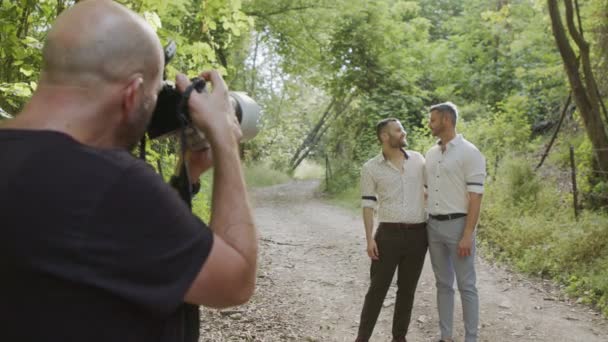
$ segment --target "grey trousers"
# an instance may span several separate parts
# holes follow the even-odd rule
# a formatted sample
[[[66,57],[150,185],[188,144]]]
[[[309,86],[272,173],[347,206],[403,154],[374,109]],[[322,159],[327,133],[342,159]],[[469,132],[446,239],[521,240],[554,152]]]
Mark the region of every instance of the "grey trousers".
[[[457,282],[462,304],[465,333],[465,342],[476,342],[478,337],[479,302],[476,284],[476,277],[474,261],[475,257],[475,240],[470,257],[461,257],[457,255],[457,249],[464,230],[466,217],[456,219],[441,221],[430,218],[427,227],[429,246],[429,253],[436,280],[438,313],[439,313],[439,326],[442,338],[448,338],[452,337],[454,302],[454,291],[453,284],[455,275]]]

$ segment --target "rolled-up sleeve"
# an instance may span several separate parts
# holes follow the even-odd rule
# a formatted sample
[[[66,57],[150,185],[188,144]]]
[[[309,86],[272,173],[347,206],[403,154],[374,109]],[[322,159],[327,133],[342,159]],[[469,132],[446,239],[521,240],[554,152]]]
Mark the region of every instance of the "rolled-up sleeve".
[[[361,182],[360,189],[361,187],[362,205],[363,208],[370,208],[377,209],[377,199],[375,183],[373,178],[368,168],[364,166],[361,171]]]
[[[478,149],[473,149],[468,152],[467,158],[465,159],[464,168],[467,191],[470,192],[482,194],[484,191],[484,185],[486,174],[486,165],[485,158]]]
[[[423,162],[422,168],[423,176],[423,185],[425,189],[428,188],[428,178],[426,166],[426,160],[423,156],[422,160]]]

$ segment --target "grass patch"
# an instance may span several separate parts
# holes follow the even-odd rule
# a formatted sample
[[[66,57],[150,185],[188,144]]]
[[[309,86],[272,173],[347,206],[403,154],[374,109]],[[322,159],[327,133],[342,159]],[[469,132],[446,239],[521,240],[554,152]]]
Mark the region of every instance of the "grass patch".
[[[244,173],[246,184],[250,187],[262,187],[286,183],[290,181],[291,177],[285,173],[272,168],[270,166],[261,164],[262,165],[246,165],[244,168]]]
[[[359,186],[353,186],[345,189],[341,191],[330,194],[330,202],[338,206],[345,208],[354,212],[361,212],[361,196]]]
[[[295,169],[293,177],[296,179],[304,180],[309,179],[323,179],[325,176],[325,168],[318,164],[312,161],[305,160]]]
[[[262,187],[285,183],[290,181],[291,179],[286,173],[275,170],[265,165],[245,165],[243,169],[245,180],[248,187]],[[201,190],[194,198],[192,204],[192,211],[204,221],[209,222],[213,187],[213,168],[201,175]]]
[[[512,265],[522,272],[553,279],[565,285],[567,293],[599,308],[608,317],[608,215],[597,212],[585,211],[576,221],[571,206],[570,194],[560,192],[553,186],[537,186],[541,183],[535,174],[526,168],[527,163],[523,160],[513,160],[500,169],[495,181],[488,185],[484,200],[479,232],[483,247],[498,260]],[[543,179],[543,184],[551,184],[551,179]]]
[[[209,223],[210,221],[211,207],[212,196],[213,172],[213,168],[203,174],[200,179],[201,187],[199,193],[195,195],[192,201],[192,212],[204,221],[204,222]]]

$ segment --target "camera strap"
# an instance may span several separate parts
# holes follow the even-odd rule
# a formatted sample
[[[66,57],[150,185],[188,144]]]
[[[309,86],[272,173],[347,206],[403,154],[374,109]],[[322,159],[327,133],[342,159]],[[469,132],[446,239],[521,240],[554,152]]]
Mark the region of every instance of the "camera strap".
[[[140,141],[139,152],[139,156],[145,163],[146,159],[146,135],[144,134],[141,139]]]
[[[180,194],[184,194],[187,198],[183,198],[184,200],[190,208],[192,207],[193,189],[191,178],[189,172],[188,162],[186,156],[187,143],[186,130],[190,122],[189,118],[190,116],[188,106],[190,95],[194,89],[198,92],[202,92],[205,86],[205,80],[196,77],[183,93],[179,103],[177,113],[181,128],[180,131],[180,150],[182,162],[181,168],[179,174],[184,176],[184,181],[179,185],[183,188],[178,189]]]

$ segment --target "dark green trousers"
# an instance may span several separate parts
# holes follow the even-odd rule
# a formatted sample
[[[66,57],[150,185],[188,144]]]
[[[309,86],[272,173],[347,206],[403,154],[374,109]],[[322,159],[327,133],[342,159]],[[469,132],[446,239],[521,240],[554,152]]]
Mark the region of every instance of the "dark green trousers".
[[[396,269],[398,270],[397,283],[398,287],[394,311],[392,333],[394,337],[405,336],[409,326],[416,288],[422,269],[428,245],[426,227],[425,223],[412,225],[393,223],[380,223],[374,238],[377,244],[379,253],[379,260],[372,260],[370,271],[371,282],[362,309],[358,336],[368,340],[371,336],[379,314]]]

